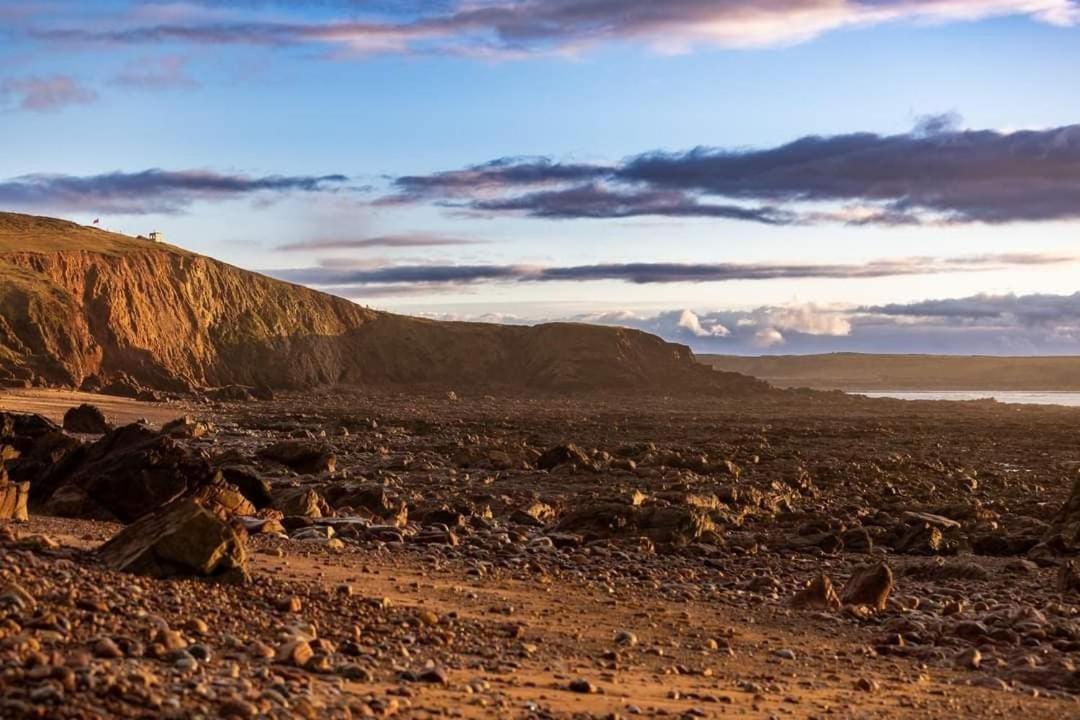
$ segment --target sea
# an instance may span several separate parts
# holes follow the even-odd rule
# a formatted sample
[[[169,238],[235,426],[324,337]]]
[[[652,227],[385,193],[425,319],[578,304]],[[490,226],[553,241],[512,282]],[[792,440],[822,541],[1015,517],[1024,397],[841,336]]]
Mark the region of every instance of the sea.
[[[999,402],[1009,404],[1032,404],[1057,405],[1071,407],[1080,407],[1080,392],[1074,391],[1003,391],[999,390],[927,391],[906,391],[889,391],[857,392],[853,394],[876,398],[892,398],[904,400],[938,400],[965,401],[985,399],[993,399]]]

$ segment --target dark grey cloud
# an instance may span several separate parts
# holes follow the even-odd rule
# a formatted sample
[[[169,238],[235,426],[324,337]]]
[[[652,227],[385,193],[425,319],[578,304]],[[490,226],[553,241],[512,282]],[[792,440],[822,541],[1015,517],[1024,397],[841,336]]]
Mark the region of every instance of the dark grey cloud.
[[[642,216],[681,217],[705,217],[744,220],[776,225],[789,224],[795,221],[794,215],[776,208],[762,207],[748,207],[726,204],[702,203],[693,195],[676,190],[615,191],[598,184],[590,184],[561,190],[541,191],[498,200],[476,200],[467,207],[478,212],[522,212],[532,217],[552,219],[582,219],[619,218]]]
[[[646,215],[731,218],[774,224],[839,222],[861,225],[933,224],[1064,220],[1080,218],[1080,125],[1012,132],[955,130],[955,118],[932,118],[922,121],[914,132],[895,135],[860,133],[824,137],[810,136],[773,148],[740,150],[700,147],[681,152],[648,152],[614,165],[565,164],[542,158],[508,158],[456,171],[398,178],[385,202],[434,202],[489,213],[505,212],[545,218],[596,218]]]
[[[412,233],[359,238],[320,238],[289,243],[278,246],[276,250],[289,252],[296,251],[308,251],[383,248],[395,248],[461,246],[483,244],[483,241],[443,236],[425,233]]]
[[[0,80],[0,109],[7,105],[24,111],[39,112],[54,112],[70,106],[91,104],[97,101],[98,96],[95,91],[85,86],[72,76],[58,74],[46,76],[37,76]]]
[[[990,321],[1021,325],[1040,325],[1060,323],[1075,324],[1080,323],[1080,292],[1070,295],[1035,294],[1025,295],[994,295],[984,294],[964,298],[929,300],[911,303],[870,306],[860,309],[866,313],[894,317],[931,318],[958,323],[984,323]]]
[[[182,211],[196,201],[217,201],[244,197],[265,198],[291,193],[311,193],[334,192],[343,188],[348,179],[345,175],[301,176],[252,176],[217,173],[199,170],[173,171],[151,169],[133,173],[116,172],[91,176],[80,176],[41,174],[25,175],[0,182],[0,205],[10,209],[109,212],[121,214],[174,213]]]
[[[753,47],[804,41],[835,29],[900,21],[953,21],[1017,15],[1061,25],[1075,24],[1078,12],[1069,0],[993,0],[753,0],[518,0],[486,0],[482,2],[461,1],[456,3],[353,3],[354,13],[363,20],[336,20],[319,22],[268,20],[264,13],[227,22],[210,17],[180,23],[166,16],[161,23],[37,28],[36,36],[57,40],[106,43],[183,43],[279,46],[322,46],[335,56],[377,52],[434,52],[495,56],[516,56],[547,52],[572,53],[606,42],[642,42],[663,51],[680,51],[698,46]],[[205,3],[261,9],[262,3]],[[340,8],[341,0],[329,4]]]
[[[1076,256],[1013,253],[1002,256],[994,255],[966,256],[954,258],[912,258],[881,260],[858,264],[740,263],[624,263],[553,267],[541,267],[526,265],[389,265],[378,267],[336,267],[330,264],[319,267],[277,270],[270,273],[276,277],[293,282],[322,286],[353,286],[414,283],[427,285],[442,284],[466,284],[482,282],[589,282],[612,280],[641,284],[687,282],[716,282],[819,278],[850,279],[983,271],[1001,269],[1015,264],[1034,265],[1051,265],[1078,262]]]

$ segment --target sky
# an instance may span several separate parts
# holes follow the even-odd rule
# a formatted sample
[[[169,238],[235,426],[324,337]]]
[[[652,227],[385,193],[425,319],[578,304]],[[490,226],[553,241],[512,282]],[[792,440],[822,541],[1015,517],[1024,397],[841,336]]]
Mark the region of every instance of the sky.
[[[1080,353],[1080,123],[1080,96],[1072,90],[1080,62],[1080,3],[1069,0],[402,0],[192,0],[181,2],[114,0],[0,0],[0,210],[58,216],[131,234],[161,231],[169,243],[374,307],[435,318],[523,323],[566,320],[638,327],[706,353],[787,354],[840,351],[1027,355]]]

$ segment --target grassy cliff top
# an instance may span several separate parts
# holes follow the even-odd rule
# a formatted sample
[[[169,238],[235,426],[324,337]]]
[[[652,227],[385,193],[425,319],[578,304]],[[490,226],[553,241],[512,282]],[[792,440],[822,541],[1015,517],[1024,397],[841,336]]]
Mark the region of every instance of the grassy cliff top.
[[[115,254],[136,251],[150,247],[172,252],[183,252],[178,249],[164,244],[153,244],[145,240],[81,225],[65,220],[13,213],[0,212],[0,253],[25,252],[51,253],[69,251],[85,251]]]

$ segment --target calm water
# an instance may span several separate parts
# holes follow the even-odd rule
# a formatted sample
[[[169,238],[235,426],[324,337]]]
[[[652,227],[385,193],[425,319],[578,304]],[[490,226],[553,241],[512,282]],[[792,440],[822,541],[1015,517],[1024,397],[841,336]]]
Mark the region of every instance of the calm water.
[[[1042,404],[1080,407],[1080,392],[1072,391],[1002,391],[989,390],[985,391],[900,391],[866,392],[854,393],[870,397],[881,397],[908,400],[946,400],[959,401],[985,399],[991,398],[1003,403],[1016,404]]]

